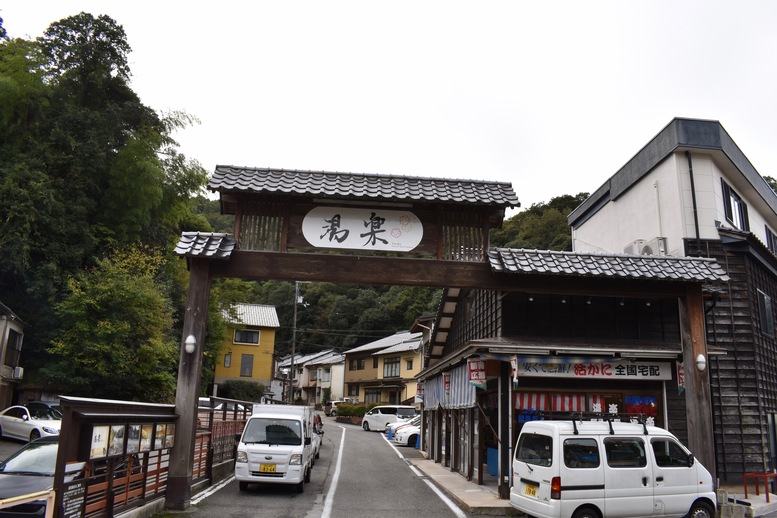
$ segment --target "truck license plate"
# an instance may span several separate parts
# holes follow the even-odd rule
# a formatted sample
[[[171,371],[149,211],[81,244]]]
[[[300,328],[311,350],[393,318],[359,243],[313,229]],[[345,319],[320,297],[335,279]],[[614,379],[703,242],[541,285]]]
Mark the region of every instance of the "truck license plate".
[[[269,473],[275,473],[276,471],[276,464],[260,464],[260,472]]]
[[[536,485],[528,484],[526,484],[525,489],[525,493],[527,496],[536,497],[537,487]]]

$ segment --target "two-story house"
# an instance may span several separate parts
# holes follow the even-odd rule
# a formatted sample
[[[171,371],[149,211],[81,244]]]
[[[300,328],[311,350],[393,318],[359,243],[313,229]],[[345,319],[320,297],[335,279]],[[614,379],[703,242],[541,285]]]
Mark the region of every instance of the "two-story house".
[[[345,386],[346,396],[367,404],[374,403],[384,403],[397,404],[414,402],[417,388],[415,377],[422,369],[423,334],[419,332],[404,331],[349,350],[345,352]]]
[[[306,404],[314,404],[316,394],[318,370],[314,368],[313,372],[307,367],[311,361],[331,356],[333,350],[329,349],[327,350],[311,353],[288,355],[280,360],[277,367],[279,376],[284,380],[283,399],[288,402],[292,402],[301,401]]]
[[[325,396],[328,392],[328,400],[337,400],[342,399],[343,392],[344,360],[344,355],[331,350],[326,353],[305,363],[304,368],[308,382],[304,388],[305,396],[303,399],[312,405],[323,405]]]
[[[718,121],[675,118],[568,217],[575,252],[650,254],[654,256],[700,256],[716,258],[730,278],[723,290],[705,290],[706,339],[709,346],[726,352],[708,357],[714,431],[716,474],[722,481],[739,481],[744,472],[766,472],[777,468],[777,337],[775,331],[775,301],[777,292],[777,196]]]
[[[229,332],[216,364],[214,379],[214,384],[218,385],[228,380],[239,380],[257,382],[269,388],[273,379],[275,338],[276,329],[280,326],[275,306],[256,304],[234,304],[231,311],[224,311],[223,315],[229,326]]]

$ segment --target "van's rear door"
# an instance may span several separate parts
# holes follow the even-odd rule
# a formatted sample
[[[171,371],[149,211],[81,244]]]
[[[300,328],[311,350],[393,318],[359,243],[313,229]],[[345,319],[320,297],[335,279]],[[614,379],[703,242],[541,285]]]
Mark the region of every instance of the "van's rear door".
[[[603,443],[605,454],[605,486],[604,515],[608,518],[627,518],[650,517],[654,516],[652,463],[648,462],[647,446],[643,437],[632,437],[613,436],[604,438]]]

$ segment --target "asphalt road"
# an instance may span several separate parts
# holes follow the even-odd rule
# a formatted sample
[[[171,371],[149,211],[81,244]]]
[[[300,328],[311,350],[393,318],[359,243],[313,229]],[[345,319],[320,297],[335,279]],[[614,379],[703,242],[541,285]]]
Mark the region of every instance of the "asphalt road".
[[[347,518],[415,516],[422,513],[425,518],[469,517],[440,493],[405,461],[405,457],[421,457],[417,449],[404,447],[394,449],[379,432],[364,432],[360,427],[336,423],[333,418],[325,418],[325,434],[320,456],[313,469],[311,480],[300,495],[295,492],[294,486],[285,487],[277,485],[250,485],[247,491],[239,491],[237,482],[233,480],[209,495],[195,495],[191,511],[203,518],[253,518],[260,515],[264,518],[298,517],[313,518]]]

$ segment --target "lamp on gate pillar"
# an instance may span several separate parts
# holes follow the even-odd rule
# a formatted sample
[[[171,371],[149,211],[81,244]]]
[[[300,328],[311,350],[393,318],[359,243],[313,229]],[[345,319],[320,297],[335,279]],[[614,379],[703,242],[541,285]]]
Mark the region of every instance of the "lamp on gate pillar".
[[[703,372],[706,368],[707,361],[703,354],[699,354],[696,358],[695,364],[698,371]]]
[[[194,335],[188,335],[185,341],[185,349],[186,353],[191,354],[195,351],[197,343],[196,339]]]

